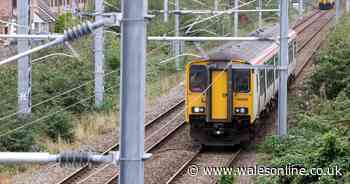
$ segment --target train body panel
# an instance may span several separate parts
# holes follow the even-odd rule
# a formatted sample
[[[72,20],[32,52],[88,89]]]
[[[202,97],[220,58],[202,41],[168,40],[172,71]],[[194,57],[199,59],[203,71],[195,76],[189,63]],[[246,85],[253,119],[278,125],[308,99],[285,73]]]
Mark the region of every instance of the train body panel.
[[[190,62],[186,67],[186,121],[191,124],[191,137],[202,144],[211,145],[221,145],[236,144],[250,136],[249,133],[254,129],[254,125],[260,114],[264,111],[276,94],[278,89],[278,70],[256,69],[240,69],[233,67],[236,65],[278,65],[278,58],[279,48],[276,43],[269,41],[246,41],[242,42],[231,42],[212,50],[209,54],[209,59]],[[289,38],[289,42],[290,58],[288,70],[289,76],[293,75],[296,64],[295,58],[296,46],[296,33],[290,29]],[[271,28],[262,30],[254,36],[263,36],[270,37],[277,36],[279,32],[279,26],[275,26]]]
[[[229,118],[228,117],[228,87],[228,82],[227,82],[229,77],[227,71],[224,71],[218,70],[216,71],[211,71],[212,79],[213,82],[211,88],[211,93],[210,97],[211,105],[210,111],[211,116],[210,119],[216,121],[227,122]]]

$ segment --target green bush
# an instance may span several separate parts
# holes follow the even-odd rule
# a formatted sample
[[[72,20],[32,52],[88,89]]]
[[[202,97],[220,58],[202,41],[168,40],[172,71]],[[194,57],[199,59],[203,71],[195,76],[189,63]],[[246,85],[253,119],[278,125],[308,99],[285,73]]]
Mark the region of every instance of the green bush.
[[[348,33],[350,30],[350,17],[348,16],[341,20],[337,27],[330,35],[327,41],[327,45],[320,53],[317,60],[318,67],[316,72],[312,76],[309,83],[311,89],[316,95],[320,95],[320,93],[325,93],[328,99],[333,99],[337,97],[340,92],[344,90],[349,96],[350,92],[350,87],[349,85],[350,77],[349,73],[350,69],[350,52],[350,36]],[[324,89],[320,89],[320,86],[323,86]]]
[[[350,57],[350,37],[347,32],[350,31],[350,18],[346,17],[333,33],[332,32],[323,51],[319,54],[317,70],[312,76],[304,91],[314,92],[311,94],[306,93],[296,102],[305,104],[300,106],[312,106],[307,110],[299,110],[295,127],[291,128],[287,136],[281,139],[274,136],[268,137],[264,143],[259,147],[259,151],[266,154],[270,154],[272,159],[262,161],[264,165],[275,167],[285,167],[289,165],[297,165],[304,168],[309,171],[313,168],[341,168],[342,176],[328,175],[318,175],[314,176],[310,175],[304,176],[299,175],[285,176],[259,177],[259,183],[316,184],[333,184],[349,182],[350,178],[350,89],[349,81],[350,77],[350,60],[346,58]],[[321,85],[326,92],[326,99],[319,98]],[[301,101],[304,99],[309,99],[309,105]]]
[[[57,20],[55,24],[55,33],[63,33],[65,29],[70,28],[74,26],[75,26],[80,23],[79,19],[71,14],[72,13],[67,13],[60,15]]]
[[[34,134],[32,129],[22,129],[20,130],[15,132],[4,136],[2,137],[0,137],[0,151],[5,151],[16,152],[20,151],[21,152],[26,152],[33,151],[35,144]]]
[[[221,177],[220,176],[219,184],[233,184],[234,182],[234,177],[232,176],[225,175]]]
[[[61,112],[49,117],[49,118],[45,120],[45,127],[44,132],[49,138],[55,142],[56,142],[60,139],[65,141],[68,142],[73,142],[74,140],[74,126],[72,123],[72,117],[70,113],[66,111],[61,111]],[[50,113],[58,112],[57,111],[59,110],[55,109]]]

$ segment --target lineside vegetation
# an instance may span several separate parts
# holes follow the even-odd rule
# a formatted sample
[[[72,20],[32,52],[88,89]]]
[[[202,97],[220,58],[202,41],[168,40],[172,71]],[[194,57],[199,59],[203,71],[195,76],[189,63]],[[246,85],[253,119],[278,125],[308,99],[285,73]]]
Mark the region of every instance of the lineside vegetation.
[[[348,59],[350,55],[350,17],[346,16],[337,26],[336,29],[331,32],[323,47],[317,56],[316,62],[317,66],[304,88],[300,90],[300,96],[291,99],[294,107],[293,109],[297,115],[295,126],[290,129],[288,136],[282,139],[272,136],[267,138],[265,142],[259,148],[260,164],[273,167],[284,167],[290,165],[306,168],[307,172],[314,168],[322,168],[325,170],[328,168],[341,168],[342,176],[326,175],[315,175],[302,176],[298,175],[288,176],[258,177],[256,183],[309,184],[311,183],[320,184],[350,183],[350,60]]]

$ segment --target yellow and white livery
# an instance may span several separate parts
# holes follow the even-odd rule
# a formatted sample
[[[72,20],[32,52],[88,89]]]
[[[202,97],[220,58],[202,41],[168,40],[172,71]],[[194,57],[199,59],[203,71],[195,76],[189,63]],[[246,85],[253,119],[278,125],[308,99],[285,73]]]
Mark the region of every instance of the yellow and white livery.
[[[185,90],[186,100],[186,111],[185,115],[186,122],[190,123],[191,129],[191,136],[195,142],[206,145],[234,145],[249,139],[250,136],[254,135],[255,122],[271,103],[278,89],[278,71],[274,69],[236,69],[235,66],[278,65],[278,59],[279,47],[276,43],[269,41],[244,41],[240,42],[230,42],[209,52],[208,58],[190,62],[186,66]],[[296,64],[295,56],[296,50],[296,32],[290,29],[289,36],[289,63],[288,72],[289,76],[293,76]],[[279,26],[277,25],[270,28],[262,29],[252,34],[252,36],[277,37],[279,33]]]

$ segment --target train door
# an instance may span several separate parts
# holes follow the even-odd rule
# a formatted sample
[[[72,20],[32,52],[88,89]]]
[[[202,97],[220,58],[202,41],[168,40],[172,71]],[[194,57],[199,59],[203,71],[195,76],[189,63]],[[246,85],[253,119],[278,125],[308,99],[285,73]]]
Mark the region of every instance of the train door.
[[[228,87],[228,80],[229,78],[228,71],[220,70],[212,70],[211,73],[211,85],[212,83],[211,90],[211,120],[218,121],[222,121],[228,120],[229,109],[228,108],[228,98],[229,94]]]

